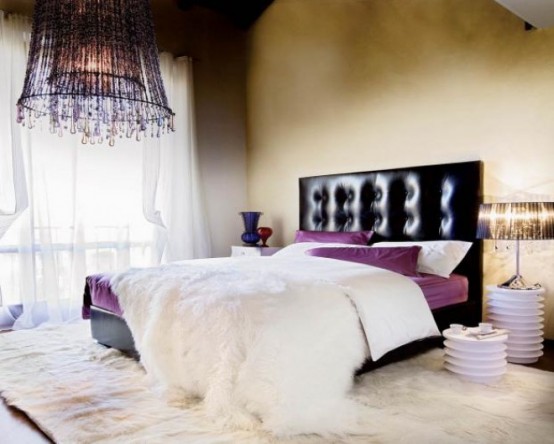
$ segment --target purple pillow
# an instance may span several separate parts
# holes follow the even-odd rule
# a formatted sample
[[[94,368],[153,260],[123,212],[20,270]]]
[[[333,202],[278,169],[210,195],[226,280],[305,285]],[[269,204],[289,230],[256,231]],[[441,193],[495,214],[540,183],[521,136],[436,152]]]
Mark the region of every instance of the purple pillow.
[[[367,245],[374,231],[352,231],[348,232],[344,231],[340,232],[322,231],[315,231],[297,230],[294,243],[305,242],[340,243],[346,244]]]
[[[308,255],[360,263],[374,266],[382,268],[408,276],[416,277],[419,276],[417,269],[417,263],[420,246],[412,246],[408,247],[396,247],[392,248],[368,247],[363,248],[351,247],[320,247],[305,251]]]

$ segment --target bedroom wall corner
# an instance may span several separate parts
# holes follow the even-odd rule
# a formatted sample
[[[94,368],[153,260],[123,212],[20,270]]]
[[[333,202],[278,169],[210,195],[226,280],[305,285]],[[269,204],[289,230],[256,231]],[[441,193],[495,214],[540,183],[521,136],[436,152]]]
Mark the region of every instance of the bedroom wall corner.
[[[404,0],[275,0],[250,32],[247,74],[248,205],[265,212],[264,223],[276,229],[272,245],[290,243],[298,226],[298,178],[303,176],[474,160],[484,161],[484,192],[486,201],[515,199],[554,200],[554,179],[551,172],[554,161],[554,81],[554,28],[526,31],[523,22],[493,0],[415,0],[408,2]],[[554,241],[529,243],[522,251],[522,272],[531,281],[540,281],[547,290],[545,317],[545,337],[554,339]],[[490,242],[484,242],[485,284],[497,283],[514,273],[513,250],[495,250]]]
[[[205,8],[192,8],[184,12],[167,9],[164,16],[156,17],[165,25],[157,30],[159,47],[174,54],[184,54],[193,58],[196,120],[199,164],[206,210],[212,243],[212,257],[230,256],[232,245],[240,241],[243,226],[237,212],[247,209],[246,152],[246,32],[235,27],[221,15]]]

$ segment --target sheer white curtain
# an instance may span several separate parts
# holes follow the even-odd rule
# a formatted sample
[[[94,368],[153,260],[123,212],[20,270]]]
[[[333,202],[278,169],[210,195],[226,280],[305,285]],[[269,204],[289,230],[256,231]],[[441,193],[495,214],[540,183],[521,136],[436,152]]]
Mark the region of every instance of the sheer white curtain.
[[[0,240],[13,223],[28,206],[28,198],[23,159],[20,129],[16,123],[14,102],[18,97],[22,88],[25,73],[26,53],[25,34],[30,32],[30,21],[24,17],[11,16],[9,22],[4,12],[0,10],[0,86],[0,139]],[[4,299],[0,281],[0,326],[13,322],[13,317],[6,309],[2,309]]]
[[[209,238],[201,203],[192,108],[192,82],[190,60],[174,60],[170,55],[162,55],[162,73],[170,102],[176,112],[175,133],[139,143],[133,140],[117,139],[114,149],[106,145],[82,145],[77,135],[64,134],[62,138],[49,133],[47,122],[43,123],[44,128],[24,129],[15,123],[14,109],[23,81],[26,53],[22,39],[30,24],[21,18],[2,16],[2,36],[10,35],[14,41],[5,43],[13,53],[12,60],[18,64],[7,75],[4,63],[0,88],[2,112],[0,125],[11,130],[9,140],[2,130],[0,168],[2,175],[1,225],[6,227],[0,240],[0,286],[3,292],[3,307],[0,312],[17,319],[13,328],[31,328],[45,321],[62,322],[79,317],[85,276],[92,273],[117,271],[133,266],[146,266],[165,261],[210,256]],[[28,193],[28,209],[24,199]]]
[[[23,37],[30,29],[30,24],[27,19],[15,16],[11,18],[10,25],[7,25],[4,12],[0,11],[0,70],[0,83],[6,87],[0,89],[0,155],[3,160],[0,164],[0,238],[3,236],[13,222],[28,205],[27,190],[26,186],[19,128],[15,120],[16,109],[12,105],[17,98],[22,88],[25,74],[25,58],[26,46]]]
[[[144,190],[144,216],[157,227],[153,252],[153,262],[158,263],[192,258],[209,257],[211,250],[209,230],[203,205],[202,192],[200,185],[194,112],[193,81],[192,60],[187,57],[173,58],[170,54],[162,53],[160,57],[160,66],[170,104],[176,114],[175,131],[160,138],[145,139],[143,184]]]

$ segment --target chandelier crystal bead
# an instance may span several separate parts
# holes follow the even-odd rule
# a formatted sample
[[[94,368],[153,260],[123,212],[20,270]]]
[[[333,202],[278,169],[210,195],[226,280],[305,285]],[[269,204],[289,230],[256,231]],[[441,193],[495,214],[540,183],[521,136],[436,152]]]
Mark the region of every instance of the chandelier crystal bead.
[[[65,132],[82,133],[82,143],[102,143],[105,139],[113,147],[116,137],[134,137],[139,141],[142,135],[156,137],[173,129],[173,113],[167,102],[161,75],[149,0],[36,0],[31,39],[23,91],[17,103],[17,121],[33,129],[37,120],[48,115],[50,131],[61,135]]]

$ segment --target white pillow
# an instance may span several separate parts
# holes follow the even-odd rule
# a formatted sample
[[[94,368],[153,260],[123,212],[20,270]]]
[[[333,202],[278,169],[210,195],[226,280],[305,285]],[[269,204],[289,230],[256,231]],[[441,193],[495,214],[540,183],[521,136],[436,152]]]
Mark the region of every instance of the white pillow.
[[[333,243],[308,242],[301,242],[297,243],[291,244],[281,249],[272,255],[275,257],[282,256],[280,257],[294,256],[304,256],[306,251],[312,249],[320,247],[334,247],[365,248],[371,248],[367,246],[353,244]]]
[[[438,240],[436,241],[418,241],[396,242],[377,242],[372,246],[385,247],[412,246],[416,245],[422,247],[418,256],[417,271],[423,273],[434,274],[443,277],[448,278],[465,256],[472,244],[471,242],[448,240]]]

